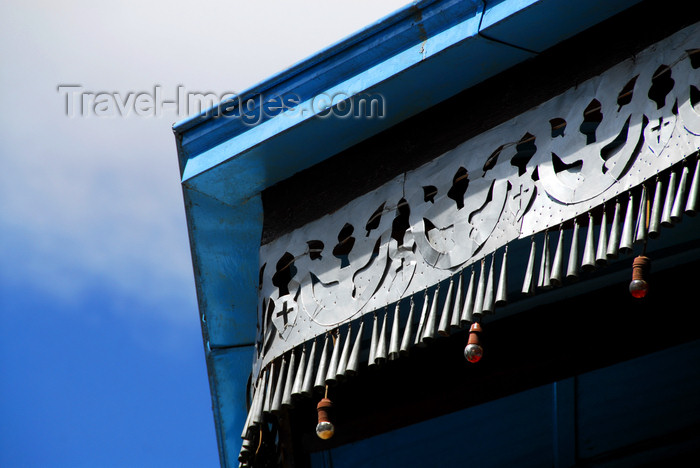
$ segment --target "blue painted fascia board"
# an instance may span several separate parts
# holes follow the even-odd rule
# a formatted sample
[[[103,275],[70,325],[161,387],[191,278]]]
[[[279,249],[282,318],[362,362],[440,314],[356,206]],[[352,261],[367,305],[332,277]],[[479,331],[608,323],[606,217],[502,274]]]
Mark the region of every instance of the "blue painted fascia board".
[[[241,436],[247,415],[247,377],[250,373],[251,363],[254,358],[254,346],[245,346],[230,349],[210,350],[208,357],[208,366],[212,391],[212,398],[215,424],[219,449],[221,467],[238,466],[238,456],[242,443]]]
[[[198,303],[201,316],[204,346],[221,467],[237,466],[237,457],[241,447],[241,433],[247,414],[247,380],[250,375],[255,355],[255,340],[257,321],[258,254],[262,227],[262,205],[259,194],[235,206],[228,205],[205,194],[183,187],[183,195],[191,246]]]
[[[228,205],[206,194],[184,187],[183,194],[194,267],[199,308],[207,333],[205,346],[210,349],[249,345],[255,342],[257,321],[257,292],[259,281],[259,250],[263,219],[262,204],[259,194],[235,206]]]

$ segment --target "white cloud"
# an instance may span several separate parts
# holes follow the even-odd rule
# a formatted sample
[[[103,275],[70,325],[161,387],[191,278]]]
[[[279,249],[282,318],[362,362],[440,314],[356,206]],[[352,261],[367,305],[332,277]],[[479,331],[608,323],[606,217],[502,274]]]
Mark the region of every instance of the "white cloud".
[[[328,2],[147,2],[11,2],[0,7],[0,97],[4,109],[0,117],[0,178],[1,280],[7,285],[31,285],[65,302],[76,301],[96,284],[109,285],[119,292],[152,307],[153,313],[172,323],[190,323],[195,303],[190,255],[171,123],[181,117],[167,112],[160,117],[66,118],[63,99],[56,85],[77,83],[92,91],[150,91],[155,85],[174,90],[178,84],[197,91],[241,91],[342,38],[400,7],[405,2],[388,0],[332,4]],[[156,307],[177,304],[183,307]]]

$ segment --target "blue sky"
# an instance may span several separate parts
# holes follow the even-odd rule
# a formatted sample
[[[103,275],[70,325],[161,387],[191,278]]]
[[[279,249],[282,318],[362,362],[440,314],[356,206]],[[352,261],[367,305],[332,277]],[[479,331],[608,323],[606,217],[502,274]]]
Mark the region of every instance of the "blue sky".
[[[219,466],[174,142],[170,125],[186,116],[188,108],[162,108],[161,112],[120,114],[112,108],[103,113],[67,116],[59,84],[79,84],[84,92],[126,95],[158,89],[170,100],[180,87],[189,92],[237,93],[403,6],[404,0],[360,0],[352,3],[259,1],[249,2],[120,1],[107,3],[71,0],[59,2],[11,0],[0,5],[0,162],[0,402],[0,467],[200,467]]]

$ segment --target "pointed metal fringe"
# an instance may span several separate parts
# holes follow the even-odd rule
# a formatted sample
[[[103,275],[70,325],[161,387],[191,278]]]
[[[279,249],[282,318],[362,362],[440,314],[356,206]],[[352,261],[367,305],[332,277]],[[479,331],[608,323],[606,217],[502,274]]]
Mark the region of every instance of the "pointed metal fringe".
[[[473,320],[473,315],[492,312],[496,306],[507,303],[507,245],[503,256],[497,288],[494,292],[495,251],[492,255],[489,271],[486,271],[486,258],[482,259],[476,292],[474,288],[476,272],[472,269],[466,294],[462,296],[462,271],[459,275],[455,293],[454,277],[451,278],[437,331],[435,325],[438,315],[439,283],[434,291],[430,303],[426,289],[415,339],[413,331],[415,306],[412,296],[405,328],[401,329],[399,302],[395,304],[389,342],[386,338],[390,316],[385,312],[380,332],[377,315],[374,317],[369,364],[381,362],[386,359],[397,359],[399,355],[408,353],[410,346],[434,339],[436,331],[448,336],[450,327],[464,326]],[[679,184],[677,172],[670,172],[669,189],[664,195],[662,179],[657,177],[651,202],[646,184],[643,188],[635,223],[634,196],[630,192],[621,234],[620,230],[621,204],[617,199],[609,239],[607,235],[607,211],[603,208],[596,249],[592,215],[590,212],[587,236],[581,268],[593,269],[597,265],[603,265],[619,251],[631,252],[633,243],[646,241],[647,236],[653,238],[658,237],[660,225],[672,225],[680,221],[682,214],[696,215],[700,190],[700,160],[697,160],[690,180],[690,166],[683,166]],[[353,345],[352,330],[349,324],[343,340],[338,335],[330,357],[329,338],[325,337],[323,349],[319,363],[315,367],[316,340],[307,356],[306,345],[301,346],[298,366],[295,351],[263,371],[254,390],[242,435],[245,441],[251,427],[262,423],[263,414],[280,411],[283,406],[292,406],[292,396],[311,393],[313,387],[321,389],[346,374],[351,375],[357,372],[364,324],[361,320]],[[549,263],[549,232],[545,232],[538,287],[544,288],[563,284],[564,227],[560,231],[553,262]],[[579,225],[575,219],[566,279],[575,279],[578,275],[578,237]],[[536,242],[533,236],[522,293],[534,294],[534,268],[536,256]],[[552,274],[546,275],[549,266]]]
[[[277,367],[277,363],[274,361],[270,368],[269,380],[267,384],[262,407],[263,414],[269,414],[272,404],[274,386],[279,386],[278,377]]]
[[[299,364],[296,371],[292,388],[292,396],[300,396],[302,393],[304,375],[306,368],[306,346],[307,345],[303,344],[299,346],[301,348]]]
[[[492,254],[488,277],[485,291],[482,309],[482,313],[494,313],[494,298],[495,294],[494,290],[495,262],[495,255]]]
[[[482,259],[480,265],[480,273],[475,296],[475,300],[472,315],[481,315],[483,312],[484,301],[485,287],[487,273],[485,270],[485,259]]]
[[[330,385],[335,384],[340,354],[340,350],[342,345],[339,332],[337,335],[332,333],[331,337],[330,342],[332,346],[331,356],[329,360],[327,369],[326,371],[325,384]]]
[[[312,393],[315,374],[315,364],[317,343],[315,338],[312,343],[311,349],[308,358],[301,391],[303,395],[309,396]]]
[[[574,218],[574,224],[568,262],[566,277],[567,281],[574,281],[578,279],[579,271],[579,231],[580,227],[578,221]]]
[[[266,390],[268,380],[269,368],[266,368],[263,373],[262,377],[259,381],[259,386],[256,392],[256,394],[258,397],[254,407],[250,409],[253,410],[253,414],[251,420],[252,425],[260,425],[263,421],[263,415],[264,397]]]
[[[286,357],[282,359],[278,375],[276,376],[276,380],[273,399],[270,409],[271,411],[276,412],[280,411],[282,407],[282,402],[284,387],[284,380],[287,363]],[[275,366],[276,367],[273,363],[273,370]]]
[[[375,361],[377,364],[381,364],[385,362],[387,358],[387,331],[388,313],[385,307],[384,315],[377,345],[375,357]]]
[[[449,334],[450,322],[453,302],[452,297],[454,286],[453,277],[450,277],[445,303],[444,303],[438,329],[438,333],[443,336],[448,336]]]
[[[465,327],[473,320],[474,296],[474,291],[475,273],[473,267],[472,270],[469,281],[466,294],[464,300],[462,311],[460,318],[460,326]]]
[[[321,390],[321,391],[325,389],[325,378],[327,373],[329,354],[329,340],[327,333],[324,338],[324,343],[321,354],[318,366],[316,373],[316,378],[314,382],[314,389],[317,390]]]
[[[453,307],[452,314],[450,322],[450,327],[455,328],[459,328],[463,305],[464,300],[462,292],[462,285],[463,281],[462,274],[461,270],[457,279],[457,285],[455,294],[453,302]]]
[[[239,468],[249,468],[248,460],[252,457],[253,447],[252,441],[248,439],[244,439],[242,442],[241,449],[239,453],[238,461],[240,461]]]
[[[253,444],[252,446],[252,441],[248,439],[246,439],[242,444],[242,451],[251,452],[254,448]]]
[[[531,240],[531,245],[529,257],[526,269],[526,272],[521,292],[526,295],[530,295],[534,294],[535,290],[535,277],[534,273],[536,252],[536,244],[534,235]]]
[[[618,197],[615,203],[615,207],[608,245],[607,256],[610,259],[618,258],[620,241],[621,231],[620,229],[621,225],[621,204]]]
[[[245,439],[249,437],[250,430],[252,426],[252,422],[253,412],[257,403],[257,388],[254,384],[251,389],[252,393],[245,422],[243,428],[241,435],[241,439]]]
[[[294,376],[296,369],[295,356],[294,349],[290,353],[289,361],[286,372],[286,377],[284,381],[284,388],[282,394],[282,399],[281,403],[283,407],[292,407],[292,388],[294,381]],[[280,375],[280,381],[282,376],[282,372]],[[273,412],[276,410],[273,408]]]
[[[388,357],[389,360],[396,360],[399,356],[400,336],[400,316],[399,314],[400,310],[399,306],[399,302],[397,302],[394,307],[394,312],[393,316]]]
[[[677,188],[677,175],[675,171],[676,170],[672,170],[669,177],[669,182],[667,186],[666,195],[663,209],[661,219],[661,225],[664,227],[673,227],[674,224],[671,215],[672,211]]]
[[[251,421],[253,425],[258,425],[262,424],[264,420],[263,411],[264,401],[266,392],[266,388],[268,384],[269,368],[267,368],[264,372],[259,382],[259,394]]]
[[[647,201],[648,199],[646,186],[644,185],[642,188],[641,200],[640,200],[636,230],[634,242],[637,243],[643,243],[647,241],[647,228],[648,224],[647,205],[648,205]]]
[[[263,402],[265,395],[265,389],[267,386],[267,379],[269,368],[266,368],[259,376],[253,390],[253,397],[250,404],[250,408],[243,433],[241,437],[245,438],[251,436],[256,426],[260,426],[264,422],[263,411]]]
[[[414,345],[422,345],[423,342],[422,339],[426,324],[428,312],[428,295],[427,288],[424,292],[421,314],[420,316],[415,338]]]
[[[412,343],[411,338],[413,331],[414,309],[414,301],[411,295],[410,302],[409,312],[405,328],[404,329],[400,347],[400,353],[405,355],[409,353],[409,349]]]
[[[545,230],[544,235],[543,252],[542,254],[539,275],[538,283],[538,287],[542,289],[549,289],[552,287],[550,277],[551,266],[551,262],[549,248],[549,232]]]
[[[370,367],[376,365],[376,356],[377,352],[378,336],[379,333],[378,329],[379,325],[378,321],[378,317],[375,310],[373,316],[373,320],[371,333],[369,354],[368,359],[368,366]]]
[[[554,258],[552,262],[552,268],[550,277],[550,281],[553,286],[558,287],[562,285],[564,277],[563,266],[563,247],[564,233],[563,226],[560,226],[558,239],[556,248]]]
[[[254,419],[255,419],[258,406],[258,403],[260,399],[260,387],[262,379],[260,377],[255,384],[252,389],[252,395],[251,399],[247,417],[241,436],[244,439],[251,436],[252,430],[255,425]]]
[[[603,206],[600,227],[599,231],[598,246],[596,253],[595,263],[599,266],[603,266],[607,264],[608,231],[607,230],[607,212],[606,207],[604,204]]]
[[[508,245],[506,245],[504,251],[502,259],[500,272],[498,285],[496,295],[495,302],[495,306],[498,307],[506,305],[508,301],[507,286],[507,259]]]
[[[422,341],[425,342],[435,339],[436,335],[437,319],[437,313],[439,298],[439,288],[440,284],[438,283],[434,291],[424,331],[422,338]]]
[[[476,272],[472,269],[466,294],[462,294],[462,271],[458,275],[456,291],[451,277],[438,328],[434,327],[438,316],[439,296],[439,283],[435,289],[430,300],[426,289],[420,321],[413,340],[415,304],[412,297],[405,327],[401,327],[399,302],[394,305],[393,320],[385,310],[380,332],[378,315],[374,317],[370,354],[370,364],[398,358],[400,354],[408,353],[410,346],[433,339],[436,332],[447,336],[451,327],[463,326],[473,320],[473,315],[492,312],[496,306],[507,303],[507,245],[503,255],[497,287],[494,292],[496,252],[492,254],[490,269],[486,269],[486,258],[482,259],[476,291],[474,287]],[[643,186],[637,213],[632,192],[626,207],[623,225],[620,233],[621,205],[617,199],[609,239],[607,235],[607,213],[604,205],[596,249],[591,212],[581,268],[593,269],[597,265],[603,265],[619,251],[630,252],[634,243],[659,236],[660,225],[672,225],[680,221],[683,214],[693,215],[697,214],[700,191],[700,159],[691,174],[689,165],[683,167],[679,182],[677,172],[671,172],[669,179],[669,190],[664,194],[662,179],[657,177],[652,201],[647,186]],[[241,437],[246,441],[251,428],[262,423],[264,414],[278,412],[285,406],[292,406],[293,396],[310,393],[311,387],[322,388],[340,378],[357,372],[364,324],[361,320],[354,342],[350,324],[342,340],[339,332],[331,352],[328,335],[324,340],[323,350],[317,366],[314,361],[316,346],[315,340],[308,355],[306,345],[300,346],[298,366],[295,361],[297,350],[292,350],[289,356],[273,363],[263,371],[253,392],[248,413]],[[544,242],[537,286],[543,288],[562,285],[563,281],[564,230],[561,226],[553,262],[549,263],[549,233],[545,231]],[[578,274],[578,237],[579,225],[575,219],[566,278],[576,278]],[[534,270],[537,246],[533,236],[522,293],[533,294],[535,285]],[[390,340],[386,341],[391,318]],[[548,266],[552,273],[547,277]]]
[[[619,248],[620,253],[625,254],[631,253],[633,251],[634,235],[634,231],[636,226],[634,213],[635,207],[633,194],[630,192],[623,224]]]
[[[687,182],[689,174],[689,167],[684,164],[682,171],[677,193],[675,197],[671,213],[671,219],[673,223],[678,223],[682,220],[682,216],[684,211],[687,191]]]
[[[581,270],[585,272],[589,272],[595,269],[595,252],[594,225],[593,216],[589,212],[587,231],[581,268]]]
[[[654,239],[658,238],[660,234],[661,220],[663,205],[663,183],[660,177],[657,176],[656,181],[652,206],[649,222],[649,226],[647,234],[649,238]]]
[[[336,373],[336,379],[342,379],[345,375],[349,359],[352,343],[352,328],[351,324],[348,324],[347,331],[343,342],[343,346],[339,361],[338,366]]]
[[[364,321],[360,320],[360,324],[353,346],[348,362],[346,370],[346,374],[350,376],[354,375],[358,372],[360,363],[360,359],[361,347],[363,337],[364,327]]]
[[[696,164],[691,185],[689,190],[689,194],[687,202],[685,209],[685,214],[691,216],[695,216],[697,213],[699,208],[698,204],[699,204],[698,200],[700,195],[700,157],[696,163]]]
[[[245,439],[251,436],[253,428],[255,424],[253,420],[255,416],[255,412],[258,404],[259,396],[259,386],[260,378],[256,385],[252,387],[252,395],[245,424],[241,436],[241,438]]]

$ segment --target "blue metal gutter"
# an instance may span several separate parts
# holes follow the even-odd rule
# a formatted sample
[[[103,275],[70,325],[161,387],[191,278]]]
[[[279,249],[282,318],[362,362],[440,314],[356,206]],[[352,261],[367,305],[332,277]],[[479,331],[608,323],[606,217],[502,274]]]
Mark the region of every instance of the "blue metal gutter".
[[[251,368],[257,321],[258,254],[263,222],[261,191],[473,86],[634,5],[638,0],[430,0],[415,2],[242,93],[237,100],[224,103],[174,125],[199,304],[222,466],[236,466],[241,442],[240,435],[246,415],[246,383]],[[340,117],[317,104],[334,95],[349,100],[379,96],[384,100],[383,116],[371,118]],[[281,111],[280,102],[295,108]]]

